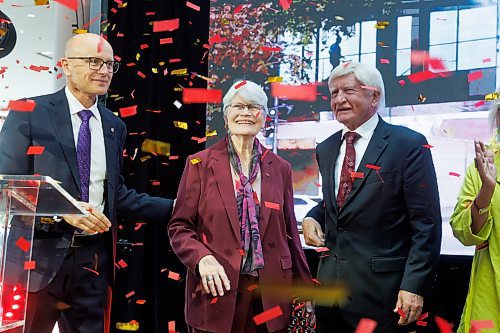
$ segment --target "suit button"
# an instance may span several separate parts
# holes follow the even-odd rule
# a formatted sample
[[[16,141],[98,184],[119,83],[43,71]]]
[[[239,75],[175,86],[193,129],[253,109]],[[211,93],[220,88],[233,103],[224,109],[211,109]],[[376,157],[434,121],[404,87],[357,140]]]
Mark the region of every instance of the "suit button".
[[[343,233],[344,231],[344,229],[342,228],[338,228],[338,233]]]

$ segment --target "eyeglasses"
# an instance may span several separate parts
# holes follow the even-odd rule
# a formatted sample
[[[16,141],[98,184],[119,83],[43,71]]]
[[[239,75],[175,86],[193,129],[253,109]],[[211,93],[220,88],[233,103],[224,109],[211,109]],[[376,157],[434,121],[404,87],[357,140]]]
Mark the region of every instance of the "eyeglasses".
[[[256,104],[243,104],[237,103],[239,104],[229,104],[228,107],[238,112],[242,112],[246,107],[250,112],[255,113],[256,113],[263,110],[264,108],[263,106]]]
[[[106,64],[106,67],[109,73],[116,73],[120,67],[120,63],[116,61],[105,61],[99,58],[95,57],[68,57],[68,59],[76,59],[87,60],[89,65],[89,69],[93,70],[98,71],[101,69],[104,64]]]

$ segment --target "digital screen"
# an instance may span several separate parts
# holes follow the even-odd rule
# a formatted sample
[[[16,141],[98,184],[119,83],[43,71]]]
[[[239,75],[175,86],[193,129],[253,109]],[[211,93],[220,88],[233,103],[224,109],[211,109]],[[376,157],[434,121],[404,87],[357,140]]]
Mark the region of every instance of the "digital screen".
[[[263,86],[269,98],[269,111],[264,132],[258,135],[260,141],[292,164],[296,215],[299,222],[321,197],[321,180],[315,158],[315,146],[342,128],[331,112],[327,80],[333,67],[343,62],[356,61],[371,64],[378,68],[384,79],[386,94],[386,107],[378,111],[385,121],[410,128],[424,134],[430,143],[438,180],[443,220],[442,254],[472,254],[474,249],[465,247],[454,238],[449,223],[467,167],[474,159],[473,139],[488,141],[492,136],[488,120],[488,111],[494,102],[485,100],[485,96],[495,91],[499,72],[497,44],[499,7],[496,1],[457,1],[454,6],[443,7],[442,1],[385,2],[368,0],[352,1],[295,1],[251,2],[211,0],[210,20],[209,80],[211,88],[226,91],[236,79],[252,80]],[[315,101],[298,101],[271,97],[271,86],[273,82],[298,85],[315,84],[318,91]],[[221,104],[207,107],[207,130],[217,130],[218,135],[209,138],[209,146],[225,135]]]

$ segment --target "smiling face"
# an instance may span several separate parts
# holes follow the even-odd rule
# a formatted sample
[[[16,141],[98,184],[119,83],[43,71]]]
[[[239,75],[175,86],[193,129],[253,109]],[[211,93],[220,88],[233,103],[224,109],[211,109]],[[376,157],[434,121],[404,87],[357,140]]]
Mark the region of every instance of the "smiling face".
[[[93,100],[94,102],[97,95],[104,95],[108,90],[113,74],[108,71],[105,64],[98,70],[89,69],[89,60],[85,59],[68,59],[72,57],[93,57],[102,59],[104,61],[113,61],[113,51],[110,44],[98,35],[93,34],[75,35],[67,44],[65,57],[61,61],[63,69],[67,77],[67,86],[76,98],[85,105],[84,101]]]
[[[380,93],[369,89],[363,88],[361,83],[357,80],[354,74],[349,74],[332,80],[329,84],[329,88],[331,95],[331,107],[337,121],[343,124],[351,130],[354,130],[368,120],[376,113],[377,107],[380,97]]]
[[[226,121],[229,132],[233,135],[240,136],[255,137],[264,125],[264,120],[265,116],[263,108],[253,110],[253,108],[249,105],[256,106],[256,104],[249,102],[241,97],[239,94],[236,94],[227,108],[226,117]]]

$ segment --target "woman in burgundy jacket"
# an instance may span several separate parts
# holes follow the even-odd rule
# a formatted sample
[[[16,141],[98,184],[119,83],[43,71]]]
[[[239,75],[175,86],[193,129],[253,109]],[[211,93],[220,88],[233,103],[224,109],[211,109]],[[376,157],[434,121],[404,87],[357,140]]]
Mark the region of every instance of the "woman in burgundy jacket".
[[[311,284],[311,277],[301,245],[294,212],[291,165],[261,145],[255,136],[263,128],[267,111],[267,96],[261,87],[250,81],[238,81],[230,88],[223,100],[224,117],[228,130],[228,135],[213,146],[188,158],[178,191],[175,209],[168,227],[172,248],[187,268],[185,316],[191,332],[243,333],[256,332],[285,332],[290,320],[293,293],[292,284]],[[252,318],[266,310],[283,314],[257,325]],[[308,301],[307,308],[312,309]]]

